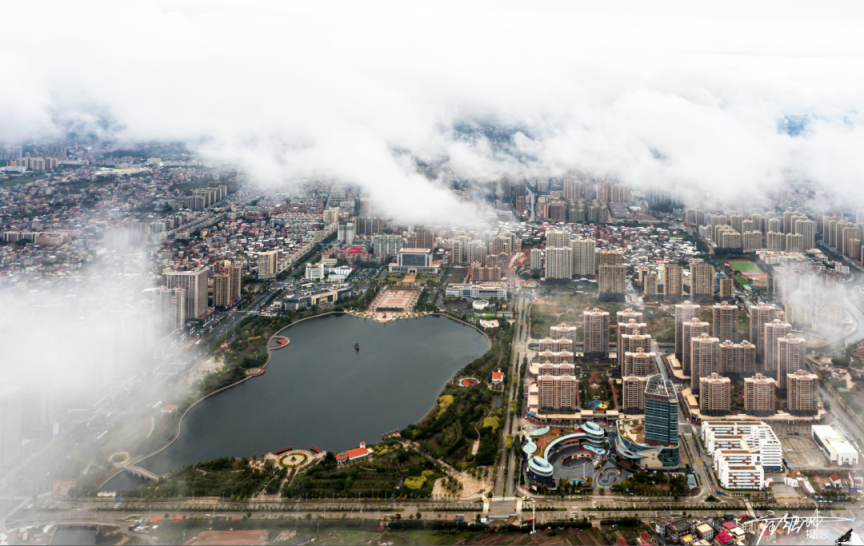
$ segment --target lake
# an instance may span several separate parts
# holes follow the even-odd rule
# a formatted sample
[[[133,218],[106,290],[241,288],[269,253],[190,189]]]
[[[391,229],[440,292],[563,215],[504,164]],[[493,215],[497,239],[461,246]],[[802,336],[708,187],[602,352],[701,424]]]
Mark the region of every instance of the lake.
[[[260,455],[289,446],[307,450],[311,445],[334,453],[356,447],[359,442],[377,443],[383,434],[419,421],[432,408],[441,389],[458,370],[485,353],[488,347],[487,338],[474,329],[444,317],[429,316],[383,324],[346,315],[329,315],[288,327],[280,334],[291,339],[288,346],[273,352],[265,374],[204,400],[187,413],[182,423],[180,436],[169,448],[139,465],[161,475],[184,465],[226,456],[238,457]],[[354,342],[360,343],[360,352],[354,349]]]

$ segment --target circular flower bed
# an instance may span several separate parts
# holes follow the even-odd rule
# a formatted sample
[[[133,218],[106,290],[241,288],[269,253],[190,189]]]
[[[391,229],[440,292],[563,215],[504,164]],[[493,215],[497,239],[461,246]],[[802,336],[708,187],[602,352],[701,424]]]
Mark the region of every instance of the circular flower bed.
[[[305,464],[309,457],[304,453],[300,452],[291,452],[279,458],[279,464],[284,467],[289,468],[295,468],[304,464]]]

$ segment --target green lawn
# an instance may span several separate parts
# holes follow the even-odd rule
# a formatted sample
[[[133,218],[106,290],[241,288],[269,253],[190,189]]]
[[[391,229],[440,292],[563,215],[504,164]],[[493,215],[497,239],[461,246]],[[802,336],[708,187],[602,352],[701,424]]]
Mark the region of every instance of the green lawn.
[[[764,273],[764,271],[754,262],[746,260],[726,260],[726,262],[729,266],[742,273]]]

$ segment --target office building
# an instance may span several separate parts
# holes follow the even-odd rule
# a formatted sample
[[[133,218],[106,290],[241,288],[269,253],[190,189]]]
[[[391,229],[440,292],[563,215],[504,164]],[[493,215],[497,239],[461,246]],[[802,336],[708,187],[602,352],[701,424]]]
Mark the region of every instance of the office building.
[[[777,338],[776,353],[777,374],[778,386],[784,393],[788,390],[787,378],[798,370],[805,368],[806,356],[806,339],[790,333],[783,337]]]
[[[550,414],[570,413],[578,410],[576,401],[577,397],[578,381],[573,375],[567,376],[540,376],[537,381],[538,387],[538,402],[541,413]]]
[[[753,374],[755,370],[756,346],[745,340],[737,344],[727,340],[719,344],[720,358],[720,362],[719,373],[726,375],[731,375],[747,377]]]
[[[786,378],[787,384],[787,408],[790,414],[797,416],[815,416],[818,412],[818,397],[819,379],[817,375],[809,372],[804,369],[798,369],[794,373],[790,373]]]
[[[572,240],[570,244],[572,252],[572,274],[581,277],[593,277],[597,269],[595,264],[596,252],[596,245],[594,239],[577,239]]]
[[[777,340],[791,333],[792,329],[791,324],[782,321],[778,319],[775,319],[764,325],[764,341],[765,347],[764,356],[765,372],[772,376],[776,376],[776,362]]]
[[[683,352],[681,361],[683,373],[691,375],[692,365],[692,347],[691,340],[705,334],[710,333],[710,324],[694,317],[688,322],[682,323]]]
[[[777,312],[774,305],[755,305],[750,307],[750,342],[757,346],[757,361],[761,362],[764,360],[765,350],[764,336],[765,334],[765,325],[777,318]]]
[[[725,303],[719,303],[712,306],[712,335],[723,341],[731,341],[736,344],[738,340],[738,309],[736,305]]]
[[[706,332],[691,338],[691,369],[690,373],[691,377],[691,391],[695,394],[699,393],[700,383],[700,379],[720,370],[720,358],[719,339],[712,337]]]
[[[389,264],[388,268],[390,272],[415,274],[420,273],[426,273],[437,274],[439,267],[433,263],[433,257],[432,250],[428,248],[407,247],[399,250],[397,256],[397,262]]]
[[[683,354],[683,323],[688,322],[695,317],[699,318],[700,306],[697,304],[693,304],[689,302],[675,305],[675,353],[680,358]]]
[[[590,358],[607,359],[609,356],[609,313],[595,308],[583,313],[584,329],[584,342],[583,351],[585,356]]]
[[[700,378],[699,397],[700,413],[704,416],[719,416],[726,415],[730,412],[731,380],[716,373],[712,373],[711,375]]]
[[[744,404],[745,414],[755,416],[769,416],[776,413],[775,406],[775,395],[776,381],[772,378],[763,376],[761,373],[754,376],[744,378]]]
[[[622,380],[622,408],[624,413],[631,414],[644,414],[644,397],[645,387],[652,376],[624,376]]]
[[[678,445],[678,404],[674,386],[671,381],[664,381],[659,373],[650,378],[646,384],[644,405],[645,413],[645,425],[644,436],[647,444],[655,443],[661,445]]]
[[[185,303],[184,316],[186,321],[197,319],[205,315],[208,309],[208,270],[205,266],[196,270],[184,271],[174,271],[166,270],[163,274],[165,281],[165,287],[169,289],[174,288],[180,288],[184,290]]]

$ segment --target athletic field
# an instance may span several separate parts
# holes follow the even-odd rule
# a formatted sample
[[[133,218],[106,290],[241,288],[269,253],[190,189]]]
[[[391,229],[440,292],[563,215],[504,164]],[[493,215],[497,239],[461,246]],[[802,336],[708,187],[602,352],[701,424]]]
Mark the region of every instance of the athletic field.
[[[759,287],[767,287],[767,279],[768,275],[754,262],[747,260],[726,260],[726,263],[733,269],[739,272],[741,276],[745,278],[751,285]]]

